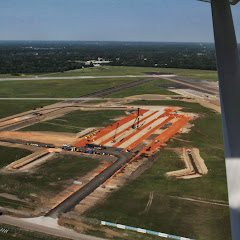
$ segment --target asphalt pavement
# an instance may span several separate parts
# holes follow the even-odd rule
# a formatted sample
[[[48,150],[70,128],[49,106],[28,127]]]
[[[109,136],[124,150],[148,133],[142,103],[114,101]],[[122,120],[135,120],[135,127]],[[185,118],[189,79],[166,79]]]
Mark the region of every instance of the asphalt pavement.
[[[45,216],[49,217],[56,218],[60,217],[62,213],[65,213],[71,210],[86,197],[107,180],[116,172],[123,166],[131,160],[132,156],[132,154],[127,152],[117,152],[114,148],[106,147],[108,148],[104,150],[104,152],[115,156],[119,159],[112,164],[100,173],[85,185],[77,191],[75,192],[58,205],[47,213]]]
[[[104,240],[104,239],[86,235],[85,234],[81,234],[69,229],[60,226],[56,226],[49,224],[49,222],[47,218],[45,219],[46,225],[46,226],[35,223],[24,221],[28,219],[24,219],[13,217],[3,215],[1,216],[0,217],[0,223],[18,227],[19,228],[35,232],[38,232],[57,237],[70,239],[77,240]],[[44,218],[43,221],[44,223]]]
[[[78,76],[60,77],[44,77],[26,78],[0,78],[0,81],[16,81],[37,80],[35,81],[44,80],[61,80],[78,79],[88,79],[113,78],[144,78],[155,77],[160,78],[169,77],[173,77],[176,75],[158,75],[153,74],[149,75],[132,75],[114,76]]]

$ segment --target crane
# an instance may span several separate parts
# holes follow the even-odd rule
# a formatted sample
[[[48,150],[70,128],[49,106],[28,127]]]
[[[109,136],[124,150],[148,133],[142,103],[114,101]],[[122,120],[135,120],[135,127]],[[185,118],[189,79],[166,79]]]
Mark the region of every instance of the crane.
[[[117,131],[119,126],[119,122],[118,121],[117,125],[114,136],[112,142],[113,143],[117,142],[116,141],[116,139]]]
[[[139,128],[139,124],[140,112],[140,108],[138,108],[137,116],[132,126],[133,129],[138,129]],[[134,124],[137,122],[137,125]]]

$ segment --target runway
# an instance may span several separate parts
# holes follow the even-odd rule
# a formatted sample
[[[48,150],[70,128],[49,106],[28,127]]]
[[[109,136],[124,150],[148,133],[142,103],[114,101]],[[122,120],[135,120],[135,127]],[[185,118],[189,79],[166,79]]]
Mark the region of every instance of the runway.
[[[26,78],[0,78],[0,81],[31,81],[48,80],[61,80],[78,79],[93,79],[110,78],[163,78],[167,77],[169,78],[177,76],[175,75],[156,75],[152,74],[150,75],[132,75],[114,76],[81,76],[63,77],[44,77]]]

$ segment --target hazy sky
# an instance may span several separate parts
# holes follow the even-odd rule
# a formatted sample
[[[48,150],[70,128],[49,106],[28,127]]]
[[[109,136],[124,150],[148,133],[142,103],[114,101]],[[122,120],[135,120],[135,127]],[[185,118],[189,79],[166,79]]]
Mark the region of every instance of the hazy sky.
[[[103,40],[150,41],[162,41],[213,42],[213,36],[210,5],[207,3],[199,2],[195,0],[6,0],[0,2],[0,32],[1,30],[0,40]],[[240,3],[232,8],[238,41],[240,43]]]

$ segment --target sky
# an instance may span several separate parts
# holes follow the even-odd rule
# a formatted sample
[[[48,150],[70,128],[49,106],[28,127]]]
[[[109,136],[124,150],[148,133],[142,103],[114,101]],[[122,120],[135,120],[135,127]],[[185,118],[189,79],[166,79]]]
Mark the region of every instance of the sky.
[[[65,40],[96,41],[143,41],[166,42],[213,42],[213,34],[210,4],[193,0],[8,0],[0,2],[0,40]],[[240,42],[240,3],[232,8],[238,42]]]

